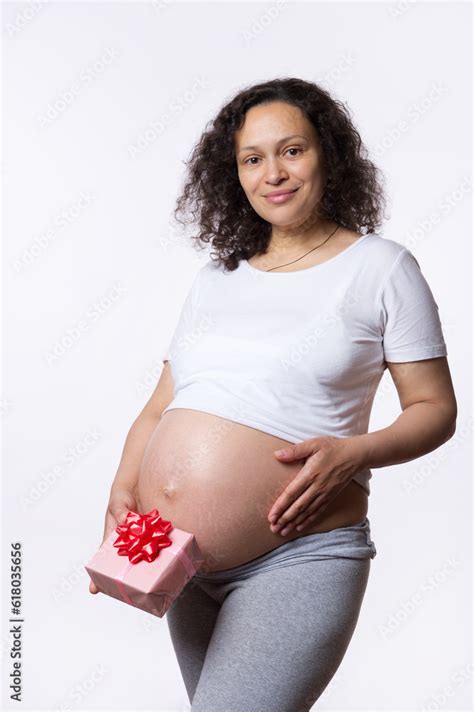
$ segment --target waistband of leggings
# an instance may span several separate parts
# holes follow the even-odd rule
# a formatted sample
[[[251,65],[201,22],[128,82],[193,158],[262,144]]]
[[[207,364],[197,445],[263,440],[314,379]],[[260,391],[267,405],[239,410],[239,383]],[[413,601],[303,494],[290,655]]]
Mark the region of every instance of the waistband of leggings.
[[[360,559],[374,558],[377,553],[375,545],[371,538],[369,517],[365,517],[362,521],[345,527],[341,527],[325,532],[319,532],[301,536],[287,542],[249,561],[235,567],[202,573],[196,572],[194,577],[211,581],[218,581],[253,572],[258,569],[266,569],[279,566],[282,561],[295,562],[340,557]]]

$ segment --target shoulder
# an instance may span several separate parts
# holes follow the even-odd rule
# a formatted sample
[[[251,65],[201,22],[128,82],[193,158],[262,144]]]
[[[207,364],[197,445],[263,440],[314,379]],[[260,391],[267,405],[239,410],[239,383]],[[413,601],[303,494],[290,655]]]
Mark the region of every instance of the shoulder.
[[[365,244],[365,260],[374,268],[379,272],[380,276],[385,276],[401,262],[407,256],[409,260],[413,260],[418,264],[416,258],[406,246],[392,239],[383,237],[378,233],[371,233],[366,235],[364,240]]]
[[[204,290],[207,291],[211,285],[215,286],[221,271],[216,260],[210,258],[200,261],[200,264],[195,275],[193,286],[195,290],[202,294]]]
[[[374,258],[389,260],[395,260],[402,254],[409,253],[408,248],[395,240],[384,237],[378,233],[370,233],[365,237],[366,247]]]
[[[219,266],[216,260],[211,259],[207,259],[202,261],[200,267],[198,268],[197,275],[200,281],[209,279],[219,271]]]
[[[221,260],[214,258],[209,258],[208,260],[204,261],[198,272],[199,277],[201,281],[214,282],[220,278],[227,276],[232,275],[234,279],[242,275],[241,264],[242,266],[242,260],[236,269],[232,271],[228,270],[223,264]]]
[[[201,269],[204,273],[208,273],[212,274],[214,272],[219,269],[219,263],[216,259],[209,258],[202,263]]]

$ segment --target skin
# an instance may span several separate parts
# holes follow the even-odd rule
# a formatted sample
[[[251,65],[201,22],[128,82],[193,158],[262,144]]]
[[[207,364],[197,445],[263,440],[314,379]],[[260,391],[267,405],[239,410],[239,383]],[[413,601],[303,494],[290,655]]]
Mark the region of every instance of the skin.
[[[284,463],[305,458],[305,464],[272,505],[268,515],[270,530],[285,536],[295,528],[300,530],[312,523],[351,480],[353,473],[363,467],[376,468],[406,462],[433,451],[453,436],[456,427],[457,405],[447,358],[443,357],[408,363],[386,363],[398,393],[402,412],[390,426],[367,434],[347,438],[317,437],[284,448],[285,455],[275,451],[274,457]],[[248,112],[243,126],[235,136],[236,158],[240,183],[253,209],[273,226],[268,250],[262,255],[255,255],[249,263],[265,270],[298,258],[314,246],[323,246],[297,262],[296,269],[302,269],[323,262],[347,247],[359,235],[340,228],[327,244],[321,245],[338,224],[321,218],[318,208],[326,180],[322,151],[314,127],[297,108],[280,102],[253,107]],[[129,430],[116,476],[112,484],[104,525],[103,541],[124,518],[128,509],[141,510],[137,495],[137,481],[145,447],[164,410],[174,398],[174,386],[169,362],[165,362],[156,389]],[[263,196],[270,191],[295,188],[299,190],[289,202],[277,205],[269,203]],[[99,591],[91,580],[89,589],[92,594]],[[278,520],[279,528],[270,523],[272,518]],[[283,140],[294,133],[302,137]],[[290,271],[295,268],[289,266],[279,271]],[[257,147],[243,150],[247,146]]]
[[[280,258],[290,260],[301,256],[304,252],[321,243],[338,225],[333,221],[325,220],[320,216],[318,206],[324,191],[326,179],[322,149],[314,127],[297,108],[282,102],[274,103],[252,107],[247,113],[243,127],[235,135],[235,148],[239,180],[249,202],[257,213],[272,226],[270,241],[266,256],[269,267],[277,265]],[[293,199],[281,204],[272,204],[263,196],[277,190],[291,190],[298,187]],[[309,263],[300,260],[298,269],[303,269]]]

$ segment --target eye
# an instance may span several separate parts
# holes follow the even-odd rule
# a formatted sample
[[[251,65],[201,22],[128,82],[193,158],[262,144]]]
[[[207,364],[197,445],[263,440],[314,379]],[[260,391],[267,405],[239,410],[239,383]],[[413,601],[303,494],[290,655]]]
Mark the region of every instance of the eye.
[[[244,164],[255,165],[257,164],[253,163],[248,163],[253,160],[255,160],[253,159],[259,160],[259,158],[255,156],[251,156],[244,161]],[[285,152],[285,153],[289,151],[297,151],[301,152],[303,150],[297,147],[289,147]],[[291,157],[294,157],[294,153],[293,156]]]
[[[288,151],[301,151],[301,149],[296,147],[291,147],[286,150]]]

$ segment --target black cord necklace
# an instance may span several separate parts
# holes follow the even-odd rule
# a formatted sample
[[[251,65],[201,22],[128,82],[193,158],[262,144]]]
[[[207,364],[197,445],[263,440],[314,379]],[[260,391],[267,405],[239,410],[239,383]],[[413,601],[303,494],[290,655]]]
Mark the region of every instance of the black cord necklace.
[[[292,264],[297,261],[298,261],[311,252],[325,244],[339,228],[339,224],[334,231],[319,245],[318,245],[307,252],[297,259],[279,266],[265,270],[264,271],[268,272],[278,268]]]

